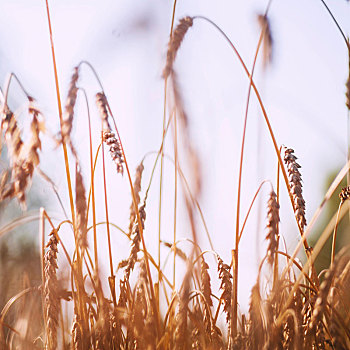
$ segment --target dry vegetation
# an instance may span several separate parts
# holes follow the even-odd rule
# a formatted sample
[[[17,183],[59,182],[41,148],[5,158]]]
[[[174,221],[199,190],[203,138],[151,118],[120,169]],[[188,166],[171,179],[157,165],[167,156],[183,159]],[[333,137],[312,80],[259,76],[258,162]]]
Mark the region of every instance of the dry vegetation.
[[[90,178],[83,179],[81,166],[71,133],[75,115],[74,110],[79,90],[78,83],[83,63],[93,69],[85,60],[75,67],[64,106],[60,111],[60,136],[56,141],[63,150],[69,195],[70,219],[57,224],[42,208],[40,223],[42,239],[42,281],[40,285],[29,287],[11,298],[0,312],[0,349],[274,349],[350,349],[350,266],[349,251],[346,247],[337,253],[333,250],[328,269],[318,274],[313,263],[327,238],[333,233],[333,249],[336,241],[337,223],[331,232],[326,230],[312,249],[306,238],[329,198],[348,170],[347,163],[334,181],[310,223],[306,223],[300,166],[292,148],[281,148],[277,143],[262,100],[252,77],[259,52],[262,47],[264,68],[271,63],[273,43],[267,12],[258,17],[261,32],[252,71],[248,70],[234,45],[215,23],[204,17],[186,17],[181,19],[170,35],[163,77],[168,90],[170,113],[169,120],[164,120],[163,141],[170,126],[181,129],[186,160],[191,170],[191,191],[183,191],[194,246],[189,255],[176,246],[176,235],[172,243],[163,242],[173,253],[174,278],[164,274],[160,263],[148,253],[145,234],[147,197],[150,185],[142,191],[143,161],[137,166],[135,178],[131,177],[121,138],[105,93],[102,87],[96,94],[96,106],[101,118],[101,143],[97,150],[93,148],[90,134]],[[277,181],[269,181],[271,189],[267,204],[267,218],[266,237],[268,248],[251,292],[248,314],[242,314],[238,307],[239,242],[244,229],[239,220],[241,181],[244,147],[242,143],[237,205],[236,243],[232,250],[232,260],[225,263],[218,254],[214,253],[218,267],[208,266],[206,253],[197,244],[197,231],[194,213],[200,209],[198,202],[202,190],[200,165],[196,150],[191,140],[190,120],[186,114],[174,66],[175,59],[188,30],[200,20],[206,22],[223,35],[238,58],[247,75],[252,92],[256,94],[274,146],[279,175]],[[7,149],[10,168],[3,172],[0,185],[1,201],[16,200],[25,211],[26,197],[35,170],[39,170],[42,135],[45,131],[45,121],[34,99],[26,93],[31,136],[24,142],[16,113],[11,111],[7,103],[10,80],[1,99],[1,146]],[[130,241],[130,253],[128,259],[118,262],[114,261],[111,251],[109,210],[105,200],[106,219],[105,228],[108,239],[108,252],[97,250],[97,234],[95,181],[104,181],[105,197],[109,191],[104,180],[94,178],[97,157],[103,157],[103,175],[106,161],[114,161],[116,168],[115,176],[127,176],[131,191],[130,223],[125,232]],[[285,252],[281,246],[279,229],[280,213],[279,195],[280,187],[288,191],[300,241],[292,255]],[[74,253],[70,255],[60,234],[61,225],[71,224],[75,245]],[[348,210],[349,186],[340,193],[337,224]],[[186,270],[180,286],[175,289],[175,266],[180,259],[186,262]],[[110,269],[108,279],[104,281],[99,267],[99,255],[108,254]],[[185,188],[186,184],[177,156],[177,138],[174,142],[175,168]],[[59,283],[58,274],[59,269],[69,269],[69,283]],[[308,258],[302,267],[296,258],[298,252],[303,247]],[[220,293],[212,290],[210,273],[220,281]],[[34,297],[41,296],[42,313],[33,307]],[[347,108],[350,108],[350,74],[347,83]],[[58,253],[66,259],[66,268],[58,263]],[[155,164],[164,157],[162,144]],[[223,324],[218,321],[222,312],[226,315]],[[123,271],[121,279],[116,279],[116,271]],[[269,272],[269,278],[261,273],[263,268]],[[21,309],[15,306],[24,298]],[[69,308],[62,308],[64,299]],[[56,88],[58,92],[58,81],[56,73]],[[348,49],[349,43],[343,34]],[[88,235],[93,243],[89,245]]]

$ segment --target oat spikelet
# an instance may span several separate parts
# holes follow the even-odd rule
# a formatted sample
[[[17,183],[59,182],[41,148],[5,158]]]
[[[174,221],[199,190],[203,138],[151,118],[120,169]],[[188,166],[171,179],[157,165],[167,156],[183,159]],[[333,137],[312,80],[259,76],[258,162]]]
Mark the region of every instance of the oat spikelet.
[[[293,197],[295,210],[295,215],[302,231],[304,231],[304,227],[306,226],[305,209],[305,202],[303,198],[302,191],[302,184],[301,175],[299,171],[300,165],[296,161],[297,157],[293,154],[294,150],[289,148],[285,150],[284,161],[287,166],[289,176],[289,180]]]
[[[193,19],[188,16],[181,19],[180,20],[172,35],[168,44],[168,48],[167,55],[166,65],[163,71],[163,77],[165,80],[169,76],[172,71],[174,62],[178,51],[186,33],[193,24]]]
[[[80,168],[77,162],[76,164],[76,171],[75,188],[76,196],[75,200],[76,204],[76,215],[77,237],[77,241],[79,245],[82,249],[86,249],[88,247],[87,234],[87,225],[86,214],[87,210],[86,193]]]
[[[268,221],[267,226],[267,231],[266,238],[269,243],[267,253],[267,258],[270,265],[273,266],[276,251],[278,247],[277,248],[278,227],[280,219],[279,216],[279,209],[280,207],[277,201],[277,197],[275,192],[271,190],[270,196],[268,202],[268,212],[267,217]]]
[[[55,350],[57,347],[57,333],[59,313],[59,306],[60,300],[57,293],[57,289],[58,287],[56,271],[58,269],[57,260],[57,255],[58,251],[57,247],[58,243],[56,236],[57,231],[55,229],[51,231],[50,236],[51,236],[46,246],[47,250],[44,257],[44,273],[45,277],[44,292],[44,298],[46,314],[46,333],[47,331],[45,349],[48,350]]]
[[[140,201],[141,182],[142,174],[144,169],[143,162],[141,162],[138,166],[136,170],[135,180],[133,185],[135,196],[137,206],[139,205]],[[132,201],[131,205],[130,206],[130,216],[129,231],[129,235],[131,235],[134,224],[136,220],[136,215],[134,202]]]
[[[230,266],[226,264],[224,264],[222,259],[218,256],[218,267],[219,277],[221,281],[220,289],[223,291],[221,295],[220,299],[224,304],[224,311],[225,311],[227,315],[226,319],[228,323],[231,317],[231,304],[232,282],[232,276],[230,272]]]
[[[260,27],[263,32],[263,66],[265,70],[272,62],[273,58],[273,39],[270,24],[270,22],[267,16],[268,15],[263,15],[259,14],[257,18]]]
[[[62,142],[69,144],[73,152],[76,156],[76,153],[71,141],[71,133],[73,125],[74,109],[76,102],[78,89],[77,84],[79,77],[79,66],[74,68],[69,87],[68,94],[65,106],[65,112],[63,116],[62,121],[61,130]]]

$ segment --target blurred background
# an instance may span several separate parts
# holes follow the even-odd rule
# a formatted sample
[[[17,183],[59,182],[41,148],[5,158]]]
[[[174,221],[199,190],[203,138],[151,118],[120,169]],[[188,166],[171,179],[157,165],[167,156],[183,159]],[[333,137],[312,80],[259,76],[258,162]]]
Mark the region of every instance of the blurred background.
[[[348,113],[345,103],[345,85],[349,72],[348,52],[343,39],[320,0],[273,0],[268,14],[273,38],[273,62],[267,69],[263,70],[261,54],[256,68],[255,79],[269,116],[278,143],[294,149],[301,167],[305,202],[308,221],[320,203],[331,181],[346,161]],[[163,117],[164,82],[161,76],[165,61],[170,29],[173,3],[169,1],[103,0],[49,1],[62,99],[64,103],[73,69],[81,60],[88,60],[98,72],[115,116],[130,168],[134,171],[145,155],[141,200],[144,194],[161,140]],[[239,159],[243,124],[249,81],[233,52],[217,31],[206,22],[198,20],[189,30],[179,51],[175,65],[190,123],[190,132],[202,163],[203,192],[199,201],[216,251],[226,262],[230,262],[234,241]],[[47,134],[43,139],[40,167],[56,184],[67,212],[69,208],[62,150],[51,139],[60,131],[45,2],[41,0],[1,0],[0,5],[0,80],[3,88],[8,72],[15,72],[29,93],[36,98],[46,119]],[[236,46],[247,65],[251,67],[260,32],[256,15],[265,13],[267,1],[257,0],[225,1],[194,0],[176,2],[175,25],[182,16],[204,15],[221,27]],[[254,94],[252,95],[248,118],[247,135],[243,171],[241,222],[260,183],[267,178],[276,184],[277,162],[273,147]],[[27,273],[26,282],[36,286],[40,280],[39,251],[38,221],[34,221],[0,236],[0,285],[4,286],[4,279],[14,267]],[[258,265],[266,251],[265,235],[266,205],[270,188],[267,183],[259,196],[246,227],[240,246],[239,302],[244,312],[247,307],[251,285],[255,282]],[[37,217],[38,207],[45,206],[56,224],[66,218],[49,184],[36,175],[28,203],[28,212],[22,214],[16,203],[1,203],[1,228],[20,215]],[[111,221],[125,230],[128,226],[130,195],[127,178],[116,173],[114,164],[107,160],[108,201]],[[174,164],[165,157],[161,225],[161,236],[164,241],[172,242],[174,214]],[[81,95],[77,102],[73,134],[73,139],[81,159],[86,189],[89,184],[89,153],[86,104]],[[159,165],[147,201],[146,244],[152,255],[157,257],[159,198]],[[300,239],[286,189],[281,185],[281,231],[286,243],[286,248],[290,254]],[[100,140],[100,123],[94,97],[99,87],[91,72],[84,66],[78,85],[87,90],[94,134],[94,150]],[[350,6],[346,0],[334,0],[328,4],[345,33],[350,33]],[[115,265],[129,254],[129,242],[118,230],[112,229],[113,254]],[[181,198],[177,218],[177,238],[191,238],[185,206]],[[337,190],[334,198],[312,232],[314,242],[338,207]],[[23,278],[17,278],[9,288],[0,287],[0,308],[6,300],[23,287]],[[9,104],[13,110],[19,109],[26,101],[15,82],[10,89]],[[101,165],[98,161],[97,184],[99,221],[104,221],[103,189]],[[203,250],[210,248],[202,223],[197,215],[199,241]],[[67,247],[73,247],[72,234],[68,226],[60,233]],[[173,142],[171,128],[165,142],[165,153],[173,158]],[[107,251],[105,228],[99,227],[99,250]],[[348,220],[340,228],[339,243],[344,245],[345,235],[349,237]],[[319,261],[319,271],[326,266],[330,252],[325,250]],[[184,240],[178,247],[189,253],[191,245]],[[165,261],[169,248],[161,249],[161,260]],[[101,255],[101,262],[107,276],[108,263]],[[210,266],[215,271],[215,259],[207,255]],[[178,284],[183,280],[183,269],[179,268]],[[171,258],[164,270],[171,274]],[[62,266],[67,265],[61,253]],[[37,263],[34,269],[28,262]],[[1,165],[6,168],[4,156]]]

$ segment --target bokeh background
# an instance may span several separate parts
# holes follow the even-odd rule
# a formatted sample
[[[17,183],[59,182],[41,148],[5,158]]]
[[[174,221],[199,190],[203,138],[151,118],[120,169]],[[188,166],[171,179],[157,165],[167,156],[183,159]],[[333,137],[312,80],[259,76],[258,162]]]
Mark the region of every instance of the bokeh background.
[[[320,0],[273,0],[269,13],[273,40],[273,61],[267,70],[263,70],[260,57],[255,74],[255,80],[262,96],[278,143],[294,149],[301,165],[306,203],[306,215],[309,220],[323,198],[328,183],[346,161],[348,117],[345,101],[345,86],[349,68],[348,53],[342,38]],[[98,72],[115,115],[130,168],[135,169],[146,153],[143,194],[161,141],[163,117],[164,82],[161,76],[165,61],[173,5],[172,1],[102,0],[50,1],[50,6],[62,99],[65,100],[73,67],[83,60],[89,61]],[[186,36],[175,64],[190,123],[191,136],[202,161],[203,192],[200,203],[215,249],[226,262],[230,261],[234,242],[239,157],[243,124],[249,81],[233,52],[215,29],[203,21],[196,21]],[[15,72],[25,87],[37,100],[45,116],[48,133],[43,140],[41,168],[56,184],[65,207],[69,211],[62,150],[52,140],[52,135],[58,135],[59,123],[45,3],[41,0],[0,0],[0,80],[4,86],[8,72]],[[256,15],[264,13],[267,2],[262,0],[220,1],[199,0],[181,1],[176,6],[175,23],[184,16],[204,15],[221,27],[234,43],[247,64],[251,67],[260,32]],[[277,160],[254,94],[252,95],[248,118],[247,139],[243,172],[241,223],[260,182],[266,179],[276,182]],[[266,204],[270,187],[266,184],[253,210],[242,239],[240,252],[239,299],[242,309],[246,309],[250,288],[256,277],[258,265],[265,252]],[[16,204],[2,203],[1,222],[2,227],[19,215],[34,215],[42,204],[58,223],[65,217],[49,184],[36,175],[29,200],[28,213],[22,214]],[[1,269],[4,277],[4,261],[15,261],[18,252],[29,261],[39,243],[38,222],[15,229],[0,238]],[[111,221],[124,229],[128,227],[130,196],[127,178],[116,174],[113,163],[107,161],[108,198]],[[174,179],[174,165],[165,158],[161,234],[163,240],[171,242],[173,233]],[[89,183],[89,164],[86,104],[80,96],[77,105],[73,136],[83,166],[86,188]],[[146,242],[151,254],[157,256],[159,197],[159,170],[158,166],[147,204]],[[286,190],[281,186],[281,228],[288,252],[292,252],[299,238]],[[91,72],[84,66],[79,84],[87,90],[93,125],[95,149],[100,141],[99,122],[94,96],[99,87]],[[346,0],[328,1],[331,9],[345,33],[350,33],[350,6]],[[128,254],[129,242],[116,230],[112,230],[114,265]],[[180,199],[177,221],[178,239],[191,237],[185,207]],[[26,100],[15,82],[10,91],[9,106],[16,111]],[[337,203],[328,208],[313,233],[315,238],[337,207]],[[105,220],[101,180],[96,185],[100,194],[98,212],[100,221]],[[203,250],[210,248],[203,227],[198,219],[199,239]],[[107,253],[105,228],[99,229],[99,247]],[[72,233],[68,227],[61,234],[67,246],[72,246]],[[171,131],[166,138],[165,153],[173,157]],[[191,247],[188,242],[181,242],[179,248],[189,251]],[[161,248],[162,262],[168,254],[168,248]],[[108,262],[101,255],[101,263],[107,273]],[[183,269],[179,268],[178,282],[182,280]],[[210,264],[215,271],[215,260],[209,258]],[[171,273],[171,262],[164,270]],[[2,296],[3,300],[14,291]]]

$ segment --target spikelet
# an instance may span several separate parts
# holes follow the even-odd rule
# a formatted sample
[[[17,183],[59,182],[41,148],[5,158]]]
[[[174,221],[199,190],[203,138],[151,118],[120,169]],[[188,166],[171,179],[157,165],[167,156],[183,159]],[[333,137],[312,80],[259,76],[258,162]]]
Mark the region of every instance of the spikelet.
[[[144,169],[143,162],[141,162],[138,166],[136,170],[136,173],[134,182],[133,186],[135,195],[136,203],[137,207],[139,205],[140,201],[141,182],[142,174]],[[132,234],[132,230],[135,223],[136,217],[135,206],[133,200],[130,206],[129,236],[130,235]]]
[[[74,317],[71,334],[72,334],[71,346],[71,350],[84,350],[83,341],[82,336],[83,338],[83,334],[81,325],[78,319],[78,317],[75,313]]]
[[[74,68],[72,76],[70,81],[67,98],[65,106],[65,111],[63,115],[61,127],[61,132],[62,142],[69,144],[74,154],[77,155],[71,141],[71,133],[73,125],[74,109],[76,102],[78,89],[77,84],[79,77],[79,66]]]
[[[350,186],[349,186],[342,188],[342,189],[339,195],[339,197],[342,205],[347,199],[349,199],[350,197]]]
[[[40,162],[38,151],[41,149],[40,132],[44,130],[43,121],[39,121],[39,110],[34,105],[34,100],[32,97],[28,97],[30,102],[29,107],[29,112],[32,116],[31,129],[31,137],[27,145],[21,139],[19,130],[14,115],[11,116],[11,112],[8,110],[6,120],[2,125],[5,130],[5,137],[10,150],[12,166],[11,181],[6,184],[4,182],[0,188],[0,193],[1,199],[11,198],[16,196],[23,210],[26,208],[26,191],[30,184],[33,174],[35,168]]]
[[[108,120],[108,115],[109,117],[107,106],[107,99],[104,93],[102,92],[100,92],[96,94],[96,103],[100,113],[100,115],[102,122],[102,128],[103,132],[111,132],[111,128],[109,123]]]
[[[211,314],[210,307],[213,305],[211,297],[211,281],[210,276],[208,272],[209,267],[207,263],[205,261],[203,256],[202,255],[201,262],[201,281],[200,285],[202,294],[204,295],[205,303],[203,312],[204,314],[204,322],[206,326],[206,331],[209,335],[211,330],[212,325],[211,318]]]
[[[108,121],[108,115],[109,117],[108,110],[107,105],[108,105],[106,97],[103,92],[96,93],[96,103],[99,110],[102,123],[102,133],[103,141],[109,146],[109,150],[112,160],[116,163],[117,172],[123,174],[123,166],[124,160],[121,146],[120,141],[112,131]]]
[[[76,207],[76,215],[77,237],[77,241],[79,245],[82,249],[86,249],[88,247],[87,234],[87,225],[86,214],[87,210],[86,195],[85,187],[84,185],[80,167],[77,161],[76,163],[76,170],[75,187],[76,199],[75,197]]]
[[[186,349],[187,347],[188,334],[187,333],[187,310],[189,301],[190,289],[190,282],[192,271],[192,265],[188,262],[187,270],[183,281],[182,288],[180,296],[179,304],[179,308],[178,312],[176,316],[175,342],[174,350],[179,350]]]
[[[222,259],[218,256],[218,267],[219,277],[221,281],[220,289],[223,291],[221,295],[220,299],[224,304],[224,310],[227,314],[226,319],[228,323],[231,317],[231,304],[232,282],[232,276],[230,272],[230,266],[226,264],[224,264]]]
[[[273,41],[271,29],[270,24],[270,22],[266,14],[264,15],[259,14],[257,17],[259,25],[263,34],[263,66],[265,70],[272,62],[273,58]]]
[[[166,65],[163,71],[163,77],[165,80],[169,76],[173,69],[173,65],[178,51],[186,33],[193,24],[193,19],[188,16],[181,19],[180,20],[172,35],[168,44],[167,56]]]
[[[176,248],[176,255],[182,259],[182,260],[186,262],[188,258],[185,252],[181,249],[177,247]],[[169,242],[163,241],[162,242],[164,245],[165,246],[171,249],[173,249],[173,244]]]
[[[6,142],[8,149],[10,157],[10,163],[13,164],[16,162],[21,153],[23,146],[23,142],[21,137],[21,133],[17,123],[16,117],[12,111],[11,111],[7,105],[4,105],[1,112],[1,129],[4,133]]]
[[[268,212],[267,217],[268,221],[267,226],[267,231],[266,238],[269,243],[267,253],[267,258],[270,265],[273,266],[275,257],[275,255],[277,248],[278,227],[280,219],[279,218],[279,205],[276,198],[277,197],[275,192],[271,190],[270,196],[268,202]]]
[[[55,350],[57,347],[57,333],[59,313],[59,304],[60,300],[57,293],[57,287],[58,287],[56,271],[58,267],[57,262],[57,258],[58,248],[57,250],[58,241],[56,237],[57,230],[53,229],[50,234],[51,237],[46,246],[47,250],[44,257],[44,273],[45,277],[44,292],[45,309],[46,333],[46,343],[45,348],[48,350]]]
[[[131,251],[129,256],[127,265],[125,269],[125,276],[126,280],[128,280],[131,272],[133,269],[137,260],[137,253],[139,252],[140,248],[141,237],[139,227],[138,221],[136,221],[134,225],[133,232],[133,238]],[[142,227],[143,229],[144,227],[144,222],[146,218],[145,206],[145,202],[139,209],[140,216]]]
[[[201,310],[198,304],[194,304],[194,310],[192,311],[191,320],[193,320],[191,336],[191,349],[194,350],[202,350],[206,349],[206,337],[211,334],[206,333],[205,328],[205,326],[203,322],[203,315]]]
[[[211,350],[220,350],[224,349],[224,345],[220,328],[219,328],[215,325],[212,326],[211,335],[211,346],[208,348]]]
[[[264,342],[265,342],[264,337],[263,320],[262,316],[261,303],[261,299],[259,283],[259,278],[253,288],[252,286],[249,308],[249,313],[251,325],[250,332],[250,336],[249,336],[251,344],[250,348],[255,349],[259,349]]]
[[[328,294],[332,284],[335,273],[335,265],[334,265],[326,272],[325,276],[324,281],[321,283],[317,298],[315,303],[314,308],[309,325],[310,329],[314,329],[322,318],[326,307]]]
[[[32,116],[32,120],[30,128],[31,128],[31,137],[28,145],[25,146],[27,153],[27,157],[26,155],[27,162],[32,164],[33,169],[40,164],[40,160],[38,152],[41,148],[40,132],[43,132],[45,128],[43,120],[39,121],[39,115],[42,116],[42,115],[38,109],[34,104],[34,98],[29,97],[30,104],[29,105],[29,112]],[[31,175],[32,177],[32,172]]]
[[[295,209],[295,215],[302,231],[303,232],[306,225],[305,210],[305,202],[303,198],[302,191],[302,184],[301,175],[299,171],[300,165],[296,161],[297,157],[293,154],[294,150],[289,148],[285,149],[284,161],[287,166],[289,176],[289,180],[293,197]]]

